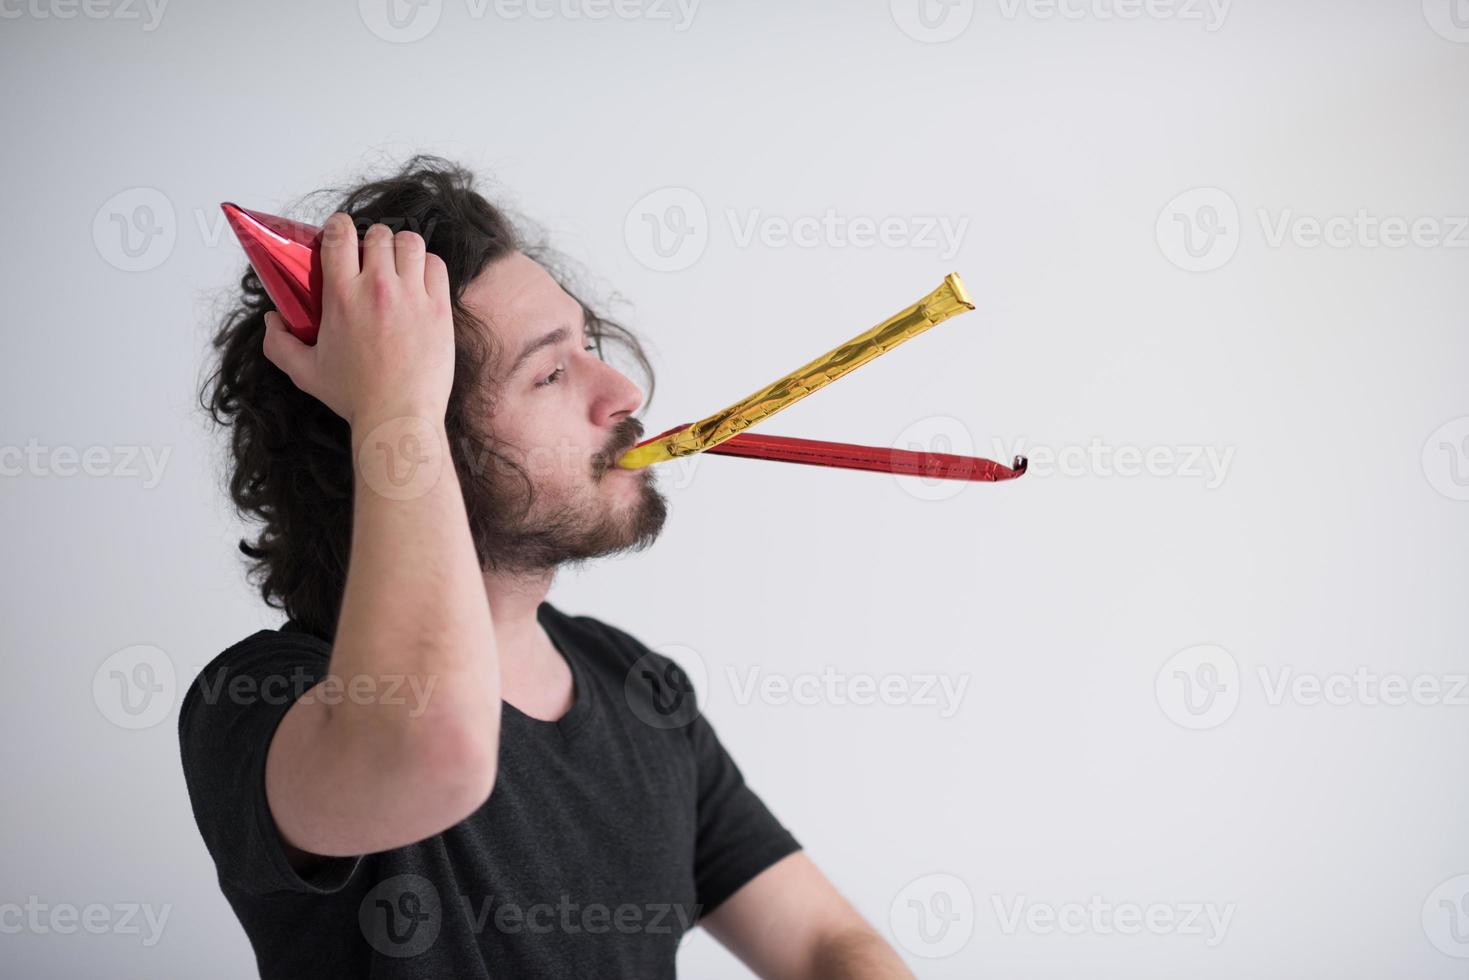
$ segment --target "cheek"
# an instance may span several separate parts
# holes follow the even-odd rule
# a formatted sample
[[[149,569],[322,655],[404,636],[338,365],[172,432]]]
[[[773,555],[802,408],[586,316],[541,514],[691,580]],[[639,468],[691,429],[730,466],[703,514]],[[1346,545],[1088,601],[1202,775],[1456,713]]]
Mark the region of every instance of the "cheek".
[[[582,435],[563,432],[543,431],[529,439],[530,456],[535,465],[532,474],[536,482],[549,492],[564,497],[574,496],[593,482],[593,448],[583,444]]]
[[[503,406],[496,429],[505,442],[518,448],[528,471],[537,485],[547,489],[562,488],[571,491],[593,482],[594,455],[606,447],[608,438],[588,424],[583,404],[573,404],[575,393],[551,391],[541,393],[545,399],[527,398]]]

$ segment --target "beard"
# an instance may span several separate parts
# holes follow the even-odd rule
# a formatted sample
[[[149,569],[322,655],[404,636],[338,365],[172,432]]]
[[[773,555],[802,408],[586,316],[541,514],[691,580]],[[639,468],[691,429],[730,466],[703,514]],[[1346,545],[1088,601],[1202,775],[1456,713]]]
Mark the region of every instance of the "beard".
[[[604,556],[643,550],[655,541],[667,517],[667,502],[656,486],[650,466],[635,472],[638,490],[630,502],[614,502],[603,486],[619,457],[636,444],[644,429],[640,421],[630,416],[620,421],[607,448],[592,455],[586,464],[590,480],[573,499],[551,500],[545,492],[538,492],[531,475],[498,452],[489,452],[487,466],[469,467],[457,459],[470,530],[482,570],[518,574],[537,574]],[[494,446],[492,437],[480,444]]]

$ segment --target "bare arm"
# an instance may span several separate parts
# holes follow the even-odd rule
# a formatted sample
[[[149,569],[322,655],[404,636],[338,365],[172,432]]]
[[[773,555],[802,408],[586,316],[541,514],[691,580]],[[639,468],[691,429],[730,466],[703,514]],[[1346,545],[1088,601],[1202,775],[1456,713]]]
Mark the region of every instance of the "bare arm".
[[[700,923],[761,978],[798,978],[802,980],[912,980],[913,976],[893,949],[840,894],[804,853],[796,852],[778,862],[751,880]]]
[[[266,756],[266,790],[271,812],[296,864],[308,863],[310,855],[354,855],[399,847],[434,835],[464,819],[486,800],[494,783],[500,719],[498,659],[492,621],[443,424],[455,358],[447,272],[441,259],[426,252],[421,236],[376,225],[365,234],[360,269],[355,227],[340,213],[327,222],[322,251],[324,288],[323,320],[314,348],[289,335],[277,314],[268,314],[265,354],[303,390],[315,396],[349,423],[356,466],[351,553],[328,677],[287,710]]]

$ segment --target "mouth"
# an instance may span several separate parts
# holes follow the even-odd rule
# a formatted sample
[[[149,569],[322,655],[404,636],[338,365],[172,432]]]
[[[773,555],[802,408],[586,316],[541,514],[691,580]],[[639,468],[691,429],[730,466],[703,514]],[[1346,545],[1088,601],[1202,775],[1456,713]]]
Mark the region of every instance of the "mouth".
[[[631,429],[626,439],[622,440],[617,448],[598,454],[594,461],[594,465],[599,480],[612,472],[617,471],[634,475],[637,471],[618,466],[618,461],[627,453],[636,447],[643,430],[642,425],[634,419],[629,419],[624,425],[624,429]]]
[[[597,472],[598,479],[604,478],[610,474],[618,472],[631,475],[637,471],[619,466],[617,462],[633,446],[628,446],[611,452],[599,454],[595,461],[594,466]]]

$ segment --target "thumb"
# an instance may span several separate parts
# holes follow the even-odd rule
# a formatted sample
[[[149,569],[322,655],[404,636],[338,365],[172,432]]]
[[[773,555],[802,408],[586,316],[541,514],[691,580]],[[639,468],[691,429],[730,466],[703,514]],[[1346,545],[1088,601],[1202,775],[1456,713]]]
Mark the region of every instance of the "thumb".
[[[309,372],[313,349],[289,332],[279,312],[269,311],[264,315],[266,330],[263,342],[263,352],[268,359],[288,375],[297,386],[304,389],[309,377]]]

